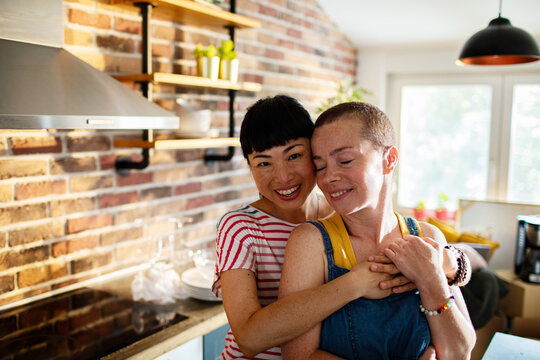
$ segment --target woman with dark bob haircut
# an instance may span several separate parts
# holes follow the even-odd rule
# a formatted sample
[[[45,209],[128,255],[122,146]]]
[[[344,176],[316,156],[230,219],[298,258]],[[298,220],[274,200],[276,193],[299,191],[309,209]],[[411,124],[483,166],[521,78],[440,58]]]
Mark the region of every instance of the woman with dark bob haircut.
[[[261,354],[256,358],[281,359],[280,345],[300,335],[349,302],[361,296],[377,295],[410,290],[412,284],[402,276],[398,276],[395,266],[389,263],[371,263],[378,266],[377,272],[364,265],[352,268],[348,274],[315,288],[300,292],[277,301],[285,249],[291,231],[302,222],[328,216],[332,212],[323,196],[315,191],[315,174],[310,147],[310,141],[314,128],[310,115],[298,101],[284,94],[259,100],[248,109],[242,124],[240,138],[243,152],[260,195],[259,199],[247,205],[226,213],[218,223],[216,245],[217,263],[213,289],[217,297],[221,296],[231,329],[226,336],[226,344],[221,359],[246,359]],[[367,282],[371,285],[369,289],[355,285]]]

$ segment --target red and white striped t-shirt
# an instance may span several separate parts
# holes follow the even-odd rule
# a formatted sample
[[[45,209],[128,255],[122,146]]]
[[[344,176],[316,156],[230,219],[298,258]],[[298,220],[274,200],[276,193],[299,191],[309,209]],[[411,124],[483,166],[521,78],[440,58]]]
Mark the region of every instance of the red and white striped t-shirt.
[[[218,224],[216,245],[217,259],[216,270],[212,290],[216,296],[221,297],[221,288],[220,273],[232,269],[247,269],[254,272],[257,284],[258,297],[262,306],[270,304],[277,300],[286,244],[290,234],[296,225],[274,217],[259,210],[250,205],[229,212],[223,216]],[[240,350],[230,329],[227,335],[225,348],[222,354],[222,359],[247,359]],[[254,359],[281,359],[281,347],[274,347],[257,355]]]

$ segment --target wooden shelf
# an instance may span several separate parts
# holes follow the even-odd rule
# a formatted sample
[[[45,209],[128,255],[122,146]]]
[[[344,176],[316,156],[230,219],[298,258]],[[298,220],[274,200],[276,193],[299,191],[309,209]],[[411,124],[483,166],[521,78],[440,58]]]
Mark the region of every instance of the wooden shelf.
[[[250,82],[236,83],[224,80],[219,80],[212,81],[211,79],[197,76],[182,75],[156,72],[151,74],[115,75],[114,78],[120,81],[125,81],[148,82],[178,85],[178,86],[195,87],[221,89],[239,90],[257,92],[261,90],[261,84]]]
[[[134,148],[157,149],[183,149],[206,148],[232,147],[240,146],[239,139],[238,137],[229,137],[227,138],[207,138],[185,139],[167,139],[151,141],[137,140],[123,140],[119,139],[113,141],[116,148]]]
[[[134,6],[133,4],[137,2],[144,2],[151,3],[155,6],[152,11],[153,14],[167,19],[175,20],[184,24],[208,27],[221,27],[232,26],[238,28],[257,28],[261,27],[260,21],[226,11],[210,5],[203,4],[190,0],[120,0],[110,0],[111,5]]]

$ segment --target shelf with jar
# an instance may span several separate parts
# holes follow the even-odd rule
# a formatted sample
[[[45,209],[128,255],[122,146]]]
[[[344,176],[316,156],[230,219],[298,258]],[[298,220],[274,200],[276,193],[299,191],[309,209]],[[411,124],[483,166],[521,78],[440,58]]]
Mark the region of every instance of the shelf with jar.
[[[236,14],[236,0],[230,0],[230,11],[226,11],[214,5],[192,0],[109,0],[112,5],[130,8],[139,7],[142,16],[143,26],[142,72],[138,74],[129,74],[115,75],[114,78],[120,81],[134,81],[143,84],[143,93],[147,98],[151,98],[151,87],[146,84],[167,84],[186,87],[228,90],[230,104],[229,109],[229,136],[220,138],[173,139],[161,140],[154,140],[151,131],[144,131],[142,140],[118,140],[114,142],[115,147],[135,147],[143,149],[143,159],[141,163],[148,164],[148,148],[172,149],[207,148],[226,147],[230,148],[227,155],[205,155],[205,161],[226,161],[231,159],[234,153],[234,147],[239,146],[238,138],[234,136],[234,105],[236,91],[243,91],[256,92],[261,90],[261,84],[250,82],[237,82],[230,74],[219,78],[166,73],[152,71],[152,66],[149,24],[152,14],[168,19],[190,25],[215,28],[228,28],[230,40],[222,43],[222,49],[227,45],[230,56],[234,42],[235,29],[256,28],[261,26],[260,21]],[[121,165],[117,165],[117,169],[140,169],[143,165],[136,163],[130,164],[123,161]]]

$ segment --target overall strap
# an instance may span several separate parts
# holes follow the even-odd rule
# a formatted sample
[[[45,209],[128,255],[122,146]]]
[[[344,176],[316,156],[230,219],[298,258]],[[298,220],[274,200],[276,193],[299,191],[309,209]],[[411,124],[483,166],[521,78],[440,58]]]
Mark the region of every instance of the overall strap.
[[[418,236],[420,236],[419,233],[418,225],[415,219],[411,217],[404,217],[405,221],[411,235]]]
[[[308,222],[316,226],[321,233],[326,252],[328,264],[333,264],[333,249],[331,241],[327,231],[326,230],[323,225],[318,222],[318,221],[309,220]]]

